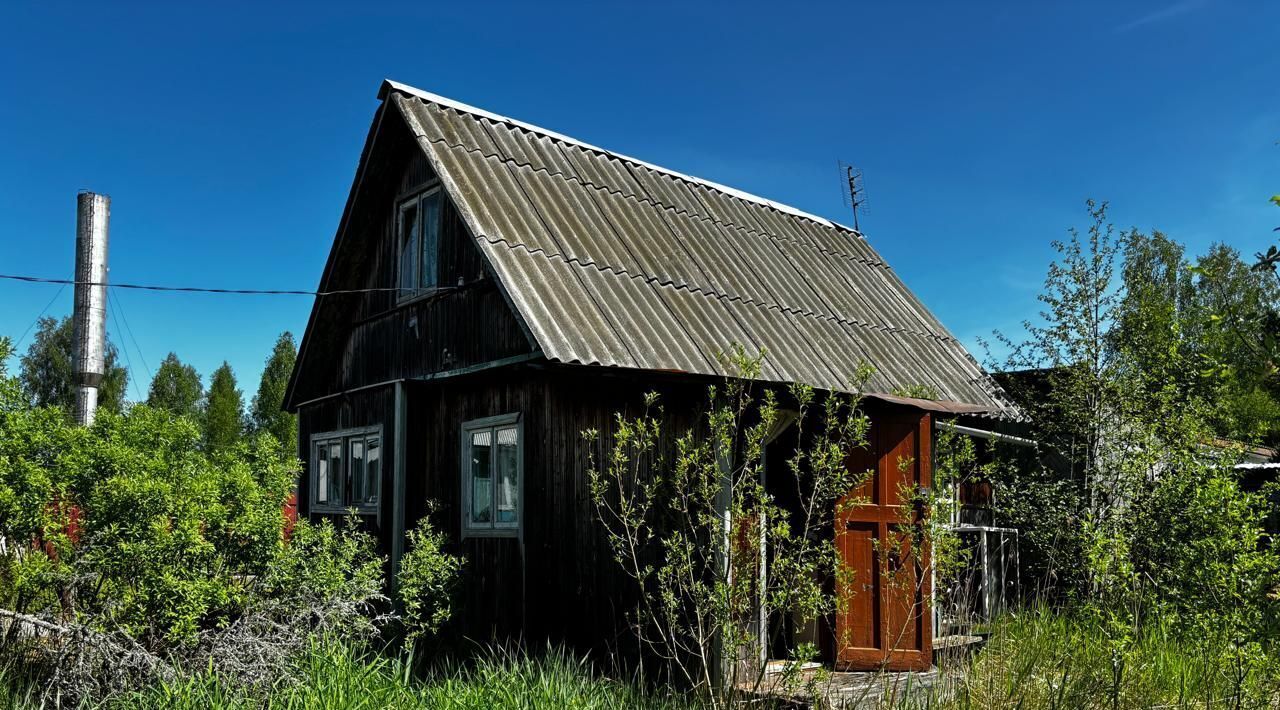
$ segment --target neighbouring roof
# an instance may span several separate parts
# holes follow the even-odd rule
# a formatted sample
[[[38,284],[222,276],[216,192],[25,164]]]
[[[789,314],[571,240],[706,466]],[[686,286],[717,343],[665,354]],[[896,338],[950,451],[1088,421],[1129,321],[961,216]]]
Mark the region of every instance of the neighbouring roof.
[[[1239,449],[1244,459],[1241,466],[1254,466],[1263,465],[1271,467],[1280,455],[1280,451],[1275,448],[1259,445],[1253,445],[1232,439],[1220,438],[1215,438],[1208,442],[1210,446],[1219,449]]]
[[[515,308],[549,361],[732,376],[719,354],[737,342],[754,352],[765,350],[763,379],[804,383],[828,390],[847,390],[860,362],[877,368],[867,388],[873,393],[890,394],[903,387],[926,385],[957,411],[1012,409],[1002,393],[962,345],[913,294],[857,231],[780,204],[656,166],[388,80],[379,94],[402,114]]]

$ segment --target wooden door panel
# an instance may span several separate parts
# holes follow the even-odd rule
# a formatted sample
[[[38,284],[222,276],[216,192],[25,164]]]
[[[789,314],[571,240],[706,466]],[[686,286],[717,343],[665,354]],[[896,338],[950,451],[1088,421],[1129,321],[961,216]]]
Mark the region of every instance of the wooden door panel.
[[[881,647],[880,626],[876,621],[879,616],[879,567],[875,563],[875,548],[878,537],[878,525],[874,523],[852,522],[838,532],[838,544],[841,557],[846,567],[846,577],[841,580],[840,608],[838,612],[843,618],[843,634],[837,645],[839,649],[877,649]]]
[[[883,448],[880,464],[881,477],[884,483],[884,489],[881,499],[886,505],[897,507],[910,503],[910,490],[919,481],[917,453],[916,422],[910,419],[896,417],[886,422],[882,430],[881,444]]]
[[[869,446],[849,456],[847,464],[853,472],[873,468],[874,474],[837,504],[837,546],[845,582],[836,586],[841,597],[836,622],[836,668],[843,670],[923,670],[931,667],[931,621],[927,601],[930,597],[927,550],[913,551],[913,526],[922,523],[912,499],[915,488],[930,486],[932,420],[926,412],[897,412],[876,417],[869,433]]]
[[[865,479],[851,491],[843,502],[847,505],[853,501],[875,507],[880,501],[881,477],[879,473],[879,457],[876,453],[877,443],[878,427],[873,423],[867,433],[868,445],[854,450],[850,454],[846,463],[848,470],[860,476],[866,475]]]
[[[920,611],[923,606],[920,591],[917,563],[910,552],[911,542],[903,539],[903,533],[890,529],[886,548],[897,547],[898,554],[885,555],[883,577],[885,604],[884,612],[886,641],[884,648],[895,651],[919,651],[924,647],[921,635]]]

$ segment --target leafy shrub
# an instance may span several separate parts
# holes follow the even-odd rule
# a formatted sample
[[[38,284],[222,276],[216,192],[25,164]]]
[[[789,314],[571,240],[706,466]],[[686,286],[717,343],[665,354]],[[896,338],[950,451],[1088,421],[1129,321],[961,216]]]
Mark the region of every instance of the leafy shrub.
[[[255,591],[261,599],[268,600],[286,617],[292,617],[300,624],[312,623],[320,630],[338,631],[345,628],[346,634],[359,635],[374,631],[374,614],[382,600],[383,572],[386,560],[376,552],[376,541],[372,535],[362,531],[357,516],[348,516],[340,528],[327,518],[315,523],[300,519],[294,528],[288,544],[283,547],[267,567]]]
[[[192,421],[138,404],[122,415],[103,411],[90,429],[73,427],[54,409],[11,408],[0,412],[0,535],[11,541],[29,541],[7,547],[0,584],[0,598],[17,611],[54,614],[67,621],[94,619],[102,627],[120,627],[149,646],[190,639],[242,604],[246,591],[243,579],[262,573],[281,547],[284,518],[280,508],[296,477],[296,462],[279,454],[278,444],[264,435],[232,451],[209,456],[199,450],[200,433]],[[31,578],[45,581],[47,594],[32,594]]]
[[[613,557],[638,598],[628,620],[642,650],[664,660],[672,677],[706,698],[730,703],[761,688],[765,680],[764,670],[736,662],[721,668],[719,649],[740,649],[741,659],[757,658],[766,648],[748,621],[760,608],[803,624],[818,624],[838,613],[837,585],[852,583],[839,561],[833,529],[838,507],[857,504],[846,495],[871,473],[848,467],[849,454],[866,445],[870,421],[853,395],[821,395],[805,385],[795,385],[784,391],[755,386],[763,356],[748,357],[741,346],[724,358],[743,375],[708,387],[705,407],[691,426],[679,430],[668,421],[657,393],[647,393],[640,416],[617,413],[606,436],[596,429],[582,432],[592,451],[588,474],[596,516]],[[777,472],[769,472],[778,490],[794,491],[796,501],[785,507],[768,488],[763,474],[766,445],[773,435],[794,426],[797,444]],[[818,655],[816,645],[804,643],[791,650],[792,660],[809,661]],[[761,546],[770,550],[768,575],[757,574]],[[862,367],[852,378],[857,390],[871,374]],[[787,676],[783,682],[804,693],[803,679]],[[786,405],[794,406],[794,421],[779,411]]]
[[[462,558],[445,552],[446,539],[443,533],[433,528],[425,516],[415,528],[408,532],[408,549],[400,561],[397,592],[401,604],[407,642],[411,643],[424,636],[437,633],[441,627],[452,615],[452,593],[463,564]]]
[[[6,619],[42,630],[43,642],[25,641],[22,634],[5,634],[5,657],[19,662],[14,671],[39,685],[38,698],[58,704],[107,702],[146,685],[184,682],[193,668],[207,668],[238,693],[261,698],[263,689],[299,681],[294,661],[318,635],[361,642],[379,629],[386,606],[382,593],[386,560],[377,554],[375,541],[353,517],[344,524],[297,522],[287,542],[283,506],[295,483],[299,463],[266,433],[211,451],[193,419],[138,404],[121,413],[101,411],[91,428],[72,426],[59,409],[34,407],[3,368],[9,341],[0,338],[0,540],[0,601]]]

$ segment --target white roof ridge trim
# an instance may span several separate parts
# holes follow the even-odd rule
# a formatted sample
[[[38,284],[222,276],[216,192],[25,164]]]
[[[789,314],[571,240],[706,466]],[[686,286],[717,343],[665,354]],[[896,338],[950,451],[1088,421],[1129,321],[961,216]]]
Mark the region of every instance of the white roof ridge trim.
[[[388,89],[415,96],[422,99],[491,120],[515,126],[557,140],[633,163],[667,175],[705,186],[744,200],[770,207],[779,211],[811,220],[824,225],[845,230],[865,240],[865,235],[850,227],[787,205],[709,180],[692,176],[614,151],[602,148],[539,126],[491,112],[465,103],[389,79],[385,79],[378,98],[384,98]]]

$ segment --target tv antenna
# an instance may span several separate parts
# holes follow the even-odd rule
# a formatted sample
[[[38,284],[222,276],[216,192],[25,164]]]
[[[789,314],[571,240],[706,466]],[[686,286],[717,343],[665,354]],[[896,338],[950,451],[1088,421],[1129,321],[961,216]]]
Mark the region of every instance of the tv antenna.
[[[864,215],[868,212],[868,208],[862,170],[838,160],[844,205],[852,210],[854,229],[860,232],[859,219],[860,213]]]

